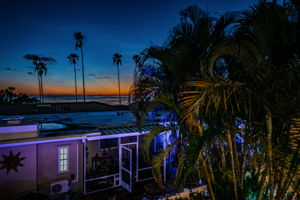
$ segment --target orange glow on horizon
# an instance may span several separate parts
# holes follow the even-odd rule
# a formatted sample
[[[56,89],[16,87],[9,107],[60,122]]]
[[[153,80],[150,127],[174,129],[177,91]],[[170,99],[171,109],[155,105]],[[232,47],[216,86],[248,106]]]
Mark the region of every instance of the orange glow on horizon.
[[[47,95],[75,95],[74,88],[65,87],[61,86],[60,87],[54,86],[45,85],[44,88],[44,94]],[[86,95],[118,95],[118,89],[110,88],[93,88],[89,87],[87,88],[86,89]],[[33,95],[38,95],[38,89],[37,87],[33,87],[27,88],[29,87],[24,88],[20,88],[16,87],[16,92],[19,93],[23,93]],[[125,85],[122,87],[121,85],[121,95],[128,95],[129,90],[130,86],[129,85]],[[78,95],[83,95],[82,90],[82,88],[78,88]]]

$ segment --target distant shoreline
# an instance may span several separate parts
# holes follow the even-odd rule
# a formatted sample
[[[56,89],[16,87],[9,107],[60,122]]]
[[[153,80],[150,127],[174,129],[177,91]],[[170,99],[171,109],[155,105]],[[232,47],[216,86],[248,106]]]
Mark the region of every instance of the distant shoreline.
[[[9,105],[0,105],[0,115],[22,115],[43,114],[47,114],[66,113],[87,112],[91,112],[112,111],[125,110],[129,110],[129,106],[127,105],[111,105],[103,103],[95,102],[90,102],[82,103],[84,102],[80,102],[76,103],[53,103],[35,104],[31,104]]]
[[[86,95],[86,102],[97,102],[106,104],[111,105],[119,105],[119,96],[117,95]],[[74,103],[76,102],[76,98],[75,95],[44,95],[44,103]],[[128,105],[128,95],[121,95],[121,104],[124,105]],[[83,102],[83,97],[82,95],[78,95],[78,103]],[[39,95],[30,95],[30,97],[34,97],[38,99],[39,99]]]

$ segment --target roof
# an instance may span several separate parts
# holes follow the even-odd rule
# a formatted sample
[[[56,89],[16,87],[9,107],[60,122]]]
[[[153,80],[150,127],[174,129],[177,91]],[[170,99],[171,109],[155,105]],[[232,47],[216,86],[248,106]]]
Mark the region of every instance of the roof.
[[[113,138],[120,137],[126,137],[129,135],[133,136],[134,135],[144,134],[145,132],[150,131],[155,127],[159,126],[159,124],[157,123],[145,123],[147,124],[143,124],[141,130],[139,131],[137,126],[132,124],[131,125],[123,126],[100,127],[99,127],[97,131],[93,132],[91,131],[87,131],[84,133],[81,131],[73,131],[68,134],[65,133],[65,132],[61,135],[59,131],[58,134],[52,137],[47,136],[43,137],[27,138],[8,141],[0,141],[0,147],[16,146],[30,144],[34,144],[54,142],[75,140],[81,140],[85,138],[97,138],[98,140],[103,137],[103,139]]]
[[[6,127],[10,126],[15,127],[23,125],[32,124],[38,125],[39,129],[38,133],[38,137],[26,138],[20,138],[15,140],[5,141],[0,141],[0,144],[7,143],[5,144],[24,142],[28,141],[43,142],[49,140],[64,139],[62,138],[68,139],[84,137],[104,137],[109,138],[110,136],[115,137],[123,137],[119,134],[137,134],[144,133],[151,130],[159,124],[145,121],[141,128],[137,128],[136,121],[133,115],[130,111],[106,111],[104,112],[87,112],[75,113],[53,114],[46,114],[24,115],[21,124],[11,125],[4,124],[5,121],[1,120],[2,122],[2,126]],[[7,116],[0,116],[0,119],[7,119]]]
[[[142,125],[141,129],[140,129],[135,125],[120,126],[104,127],[99,127],[99,128],[101,135],[110,135],[126,133],[143,132],[150,131],[154,128],[158,126],[158,124],[156,123],[146,123]]]
[[[0,115],[21,115],[42,114],[65,113],[84,112],[90,112],[109,111],[124,110],[128,110],[128,106],[114,106],[102,103],[94,102],[81,102],[77,103],[58,103],[36,104],[19,104],[13,105],[1,104],[0,107]]]
[[[10,116],[12,117],[5,116],[0,116],[0,126],[9,126],[5,120],[5,119],[22,118],[20,125],[33,124],[38,124],[39,126],[40,136],[53,135],[66,135],[82,133],[99,131],[97,127],[112,126],[122,126],[130,124],[135,124],[136,120],[131,111],[114,111],[92,112],[64,113],[50,114],[40,114],[17,116]]]

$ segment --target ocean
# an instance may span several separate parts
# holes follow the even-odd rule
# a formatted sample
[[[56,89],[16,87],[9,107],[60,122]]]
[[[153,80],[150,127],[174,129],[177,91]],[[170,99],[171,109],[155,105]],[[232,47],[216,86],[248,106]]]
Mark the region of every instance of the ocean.
[[[98,102],[107,104],[112,105],[119,105],[119,99],[118,95],[86,95],[86,102]],[[76,102],[75,95],[44,95],[44,101],[45,103],[49,103]],[[121,101],[122,105],[128,105],[128,95],[121,95]],[[83,97],[82,95],[78,95],[78,102],[83,102]],[[37,95],[30,95],[31,97],[35,97],[39,99],[39,96]]]

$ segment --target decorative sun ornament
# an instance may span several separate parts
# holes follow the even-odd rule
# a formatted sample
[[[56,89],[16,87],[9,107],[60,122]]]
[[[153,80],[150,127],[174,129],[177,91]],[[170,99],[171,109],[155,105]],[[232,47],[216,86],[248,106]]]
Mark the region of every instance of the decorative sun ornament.
[[[14,155],[12,151],[10,151],[9,155],[5,155],[1,154],[3,158],[2,162],[1,160],[0,163],[2,166],[1,165],[0,169],[6,169],[7,175],[12,169],[16,172],[18,172],[18,171],[17,167],[20,166],[20,167],[25,166],[20,162],[26,158],[24,157],[19,157],[21,153],[22,152],[20,152],[15,155]]]

